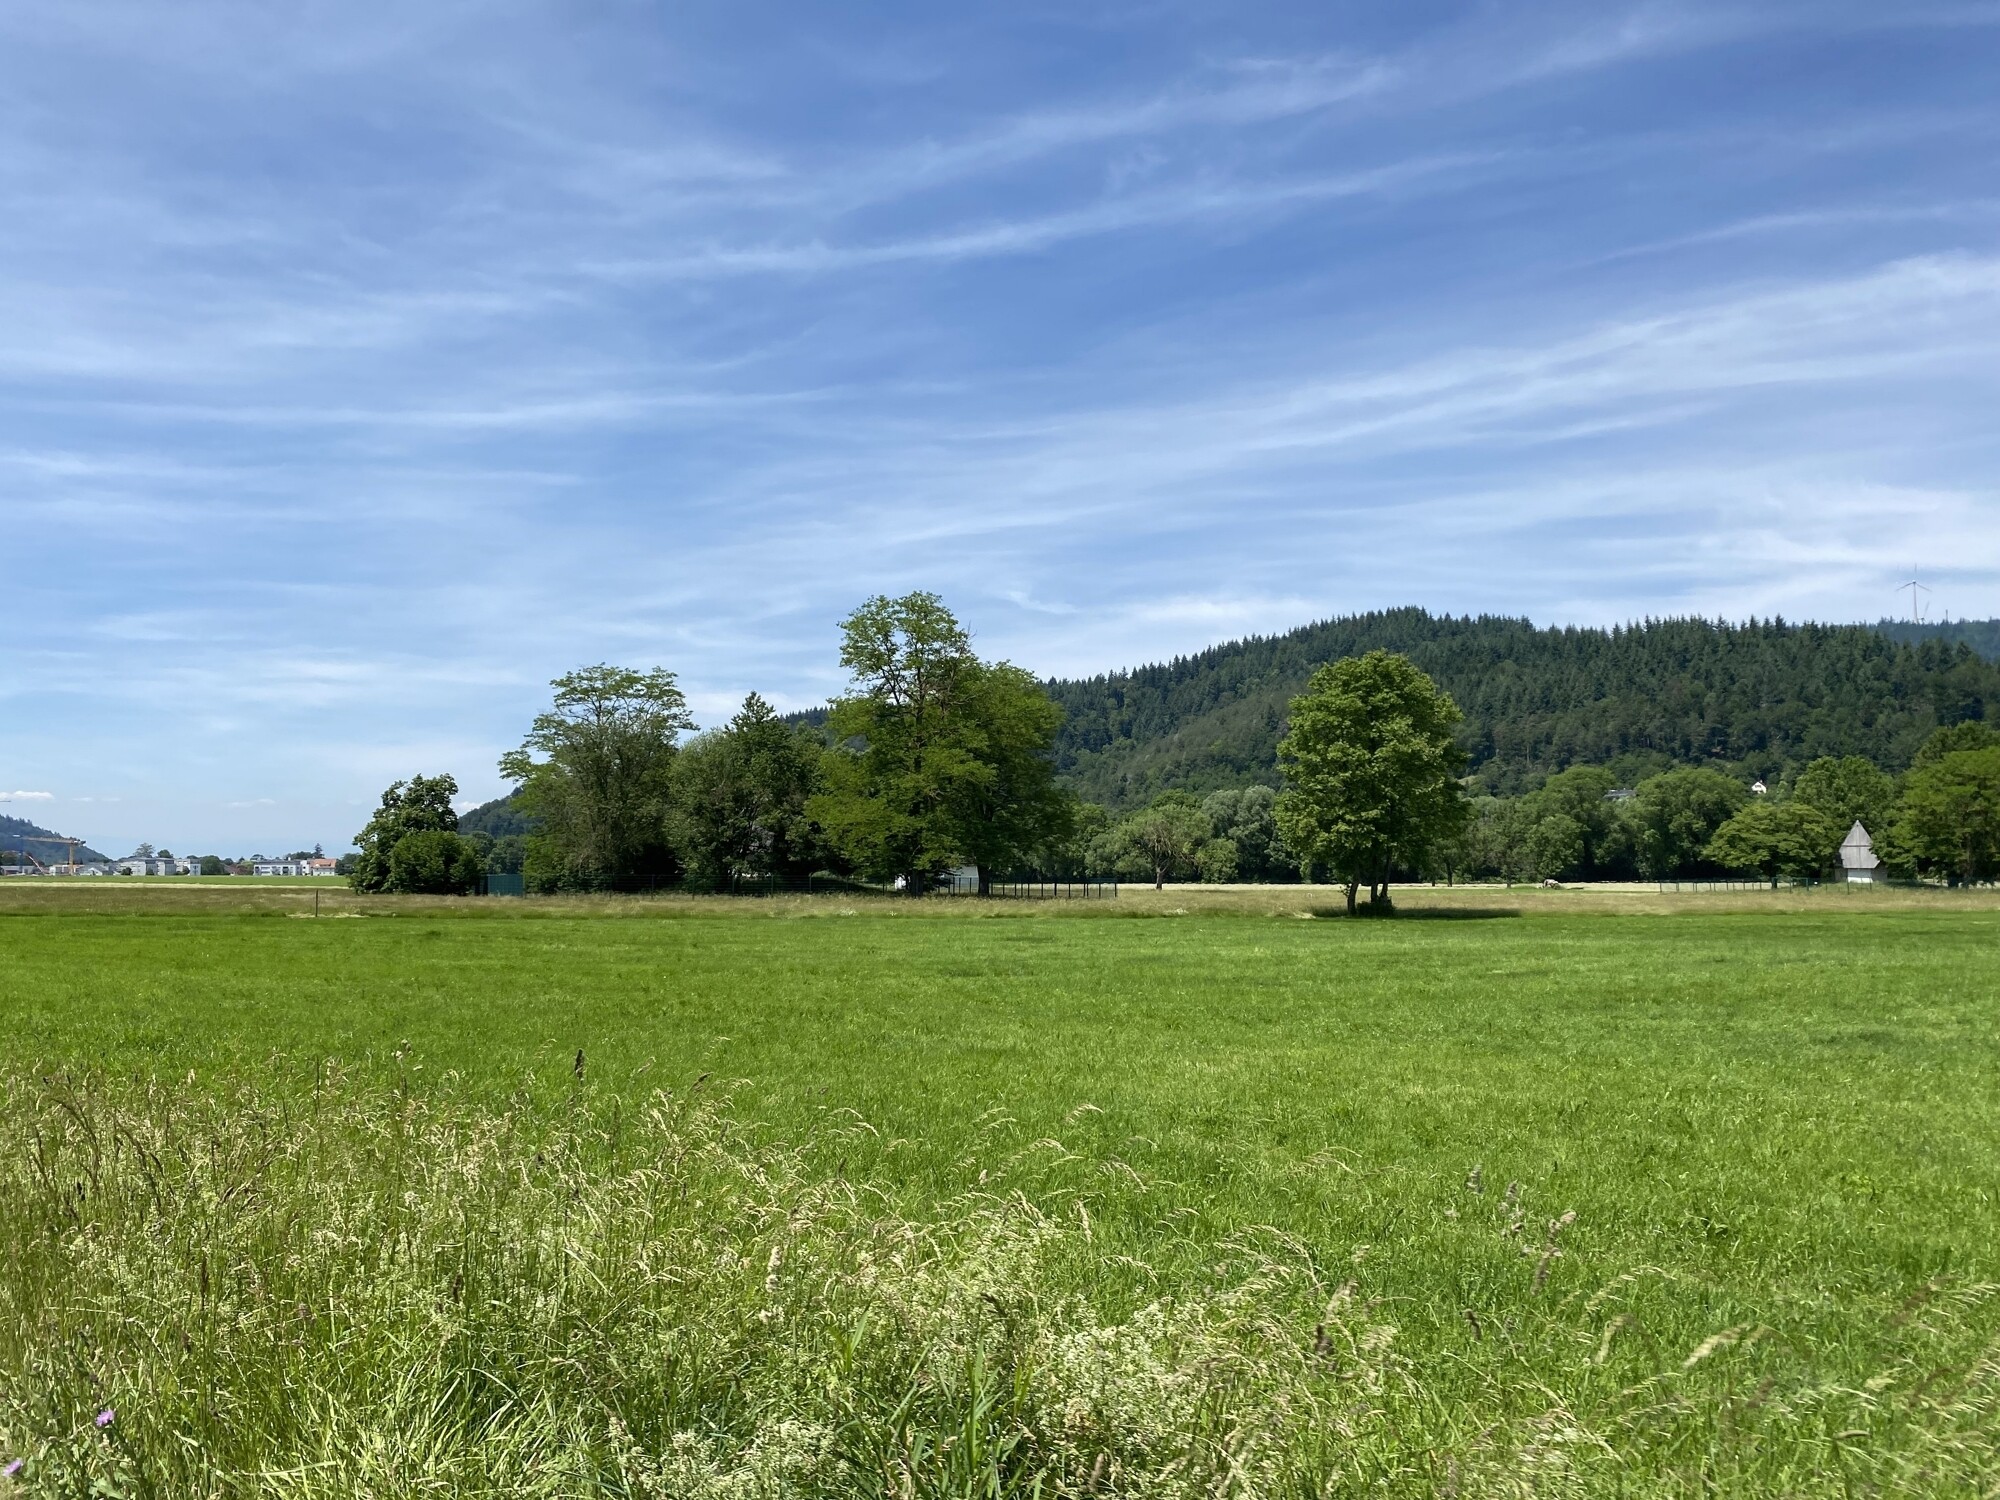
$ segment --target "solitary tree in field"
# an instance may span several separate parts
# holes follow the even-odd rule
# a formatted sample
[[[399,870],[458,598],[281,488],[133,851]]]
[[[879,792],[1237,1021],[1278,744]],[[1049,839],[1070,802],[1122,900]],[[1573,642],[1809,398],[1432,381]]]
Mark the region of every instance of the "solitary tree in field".
[[[521,747],[501,757],[500,774],[520,785],[520,811],[540,820],[529,842],[528,868],[553,884],[575,878],[619,880],[661,873],[672,866],[667,825],[678,736],[694,724],[673,674],[659,668],[645,672],[599,664],[555,678],[553,706],[535,718]]]
[[[417,833],[435,831],[456,834],[458,819],[451,802],[459,790],[455,779],[447,774],[433,777],[419,776],[392,784],[382,795],[381,803],[367,825],[356,837],[357,853],[349,878],[353,890],[378,892],[390,889],[393,851],[402,840]]]
[[[1287,785],[1275,809],[1281,835],[1303,865],[1320,865],[1334,872],[1345,887],[1348,912],[1355,912],[1358,887],[1367,882],[1372,902],[1387,903],[1391,874],[1397,864],[1420,867],[1433,843],[1460,833],[1470,812],[1457,778],[1466,758],[1452,737],[1461,716],[1453,701],[1405,657],[1379,650],[1321,667],[1290,707],[1290,728],[1277,749]]]
[[[966,632],[936,594],[913,593],[898,599],[871,598],[842,623],[841,663],[853,675],[853,689],[834,703],[828,726],[834,742],[825,759],[825,790],[808,804],[811,815],[860,870],[878,878],[903,877],[912,893],[922,891],[936,873],[962,862],[977,866],[982,892],[996,872],[1067,832],[1073,803],[1055,781],[1053,749],[1061,712],[1029,674],[1006,663],[981,663]]]
[[[1162,889],[1166,878],[1196,869],[1201,851],[1214,839],[1214,822],[1199,804],[1177,800],[1182,794],[1174,793],[1134,816],[1125,828],[1131,845],[1152,868],[1156,889]]]

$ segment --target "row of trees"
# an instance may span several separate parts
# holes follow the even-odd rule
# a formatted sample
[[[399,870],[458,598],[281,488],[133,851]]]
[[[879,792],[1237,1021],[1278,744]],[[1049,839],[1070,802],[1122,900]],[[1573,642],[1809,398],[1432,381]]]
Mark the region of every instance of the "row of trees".
[[[594,665],[556,679],[553,703],[499,764],[533,830],[518,846],[520,865],[535,889],[594,888],[682,882],[701,889],[735,889],[746,881],[794,883],[819,870],[923,891],[945,870],[971,865],[984,891],[997,873],[1029,866],[1073,841],[1079,806],[1055,781],[1053,746],[1061,715],[1034,678],[1016,666],[979,660],[967,633],[936,596],[919,592],[899,599],[872,598],[843,622],[841,657],[853,683],[817,728],[786,722],[754,692],[726,726],[682,740],[696,726],[673,673]],[[503,839],[483,850],[457,831],[451,777],[421,777],[392,787],[359,842],[354,884],[369,890],[460,890],[513,851]]]
[[[1378,649],[1322,666],[1290,703],[1277,757],[1285,789],[1256,786],[1206,796],[1171,790],[1122,820],[1076,799],[1055,777],[1061,711],[1028,672],[978,658],[964,629],[934,594],[870,599],[843,622],[840,659],[852,682],[818,726],[786,721],[755,693],[725,726],[700,734],[672,673],[595,665],[556,679],[553,702],[500,764],[528,834],[469,838],[458,832],[451,777],[419,777],[392,787],[361,837],[352,880],[363,890],[469,890],[485,870],[520,868],[539,890],[681,882],[701,889],[737,889],[747,881],[792,884],[819,870],[924,891],[952,867],[973,867],[983,892],[1000,873],[1204,880],[1335,879],[1354,910],[1362,888],[1385,904],[1393,881],[1414,878],[1625,878],[1754,871],[1773,877],[1825,871],[1852,821],[1868,823],[1893,866],[1953,880],[1990,878],[1999,852],[2000,738],[1976,723],[1935,733],[1901,783],[1859,757],[1817,760],[1767,799],[1713,769],[1676,769],[1645,779],[1628,795],[1602,767],[1571,767],[1519,798],[1469,798],[1455,702],[1406,657]]]
[[[1678,768],[1643,778],[1628,790],[1603,766],[1572,766],[1524,796],[1467,798],[1454,702],[1406,658],[1379,650],[1322,667],[1290,705],[1278,757],[1287,788],[1281,795],[1260,787],[1202,798],[1175,791],[1093,837],[1081,856],[1088,868],[1138,878],[1333,878],[1345,885],[1351,910],[1365,885],[1373,902],[1386,902],[1390,882],[1397,878],[1618,879],[1742,875],[1814,877],[1833,873],[1847,829],[1862,822],[1890,873],[1955,883],[2000,878],[2000,735],[1978,720],[1932,731],[1901,778],[1858,756],[1817,758],[1767,794],[1712,768]]]
[[[1893,874],[1959,883],[2000,876],[2000,736],[1982,722],[1970,721],[1934,731],[1917,752],[1911,770],[1897,778],[1861,756],[1819,758],[1765,795],[1756,795],[1738,779],[1702,768],[1678,769],[1643,780],[1628,794],[1620,794],[1609,771],[1577,766],[1547,779],[1539,789],[1516,799],[1478,799],[1463,839],[1438,845],[1431,867],[1457,874],[1513,880],[1662,878],[1754,874],[1770,879],[1823,877],[1837,869],[1839,846],[1856,821],[1869,830],[1877,854]]]

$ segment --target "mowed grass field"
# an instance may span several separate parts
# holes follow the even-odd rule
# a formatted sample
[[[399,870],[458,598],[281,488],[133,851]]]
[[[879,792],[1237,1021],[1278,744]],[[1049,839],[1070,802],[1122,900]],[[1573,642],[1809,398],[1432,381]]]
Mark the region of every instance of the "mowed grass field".
[[[340,902],[301,920],[298,896],[144,892],[0,894],[0,1037],[8,1072],[0,1432],[47,1494],[102,1480],[169,1493],[1588,1493],[1990,1493],[2000,1482],[2000,1311],[1986,1285],[2000,1277],[2000,908],[1980,897],[1411,892],[1395,920],[1335,919],[1322,892],[1136,892],[1099,908],[851,902]]]

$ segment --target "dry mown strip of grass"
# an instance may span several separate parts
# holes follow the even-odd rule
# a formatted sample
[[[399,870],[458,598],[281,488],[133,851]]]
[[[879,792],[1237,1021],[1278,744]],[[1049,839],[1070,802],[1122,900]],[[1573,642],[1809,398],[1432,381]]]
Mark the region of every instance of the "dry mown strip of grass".
[[[668,918],[681,916],[771,918],[852,916],[1075,919],[1113,920],[1138,916],[1234,916],[1339,919],[1346,915],[1337,887],[1297,885],[1126,885],[1110,900],[984,900],[962,897],[910,898],[862,894],[737,897],[670,892],[642,895],[567,895],[512,898],[461,898],[356,894],[343,884],[268,883],[246,878],[232,882],[121,881],[106,879],[16,879],[0,881],[0,915],[263,915],[340,917],[409,915],[523,919],[542,917]],[[2000,910],[2000,888],[1965,889],[1827,886],[1818,888],[1672,890],[1643,882],[1570,886],[1556,890],[1490,885],[1396,887],[1393,892],[1397,916],[1425,917],[1721,914]]]

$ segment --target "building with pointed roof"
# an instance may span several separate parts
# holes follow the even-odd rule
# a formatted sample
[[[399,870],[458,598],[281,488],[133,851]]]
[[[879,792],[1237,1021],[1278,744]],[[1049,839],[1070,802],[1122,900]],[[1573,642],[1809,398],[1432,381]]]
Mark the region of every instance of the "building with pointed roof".
[[[1871,837],[1861,822],[1856,820],[1839,849],[1840,867],[1839,878],[1847,883],[1874,883],[1880,878],[1881,862],[1873,849]]]

